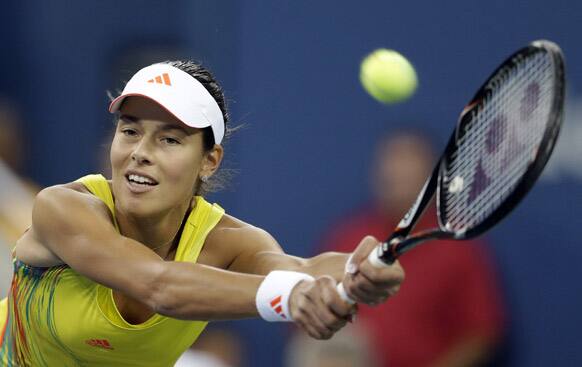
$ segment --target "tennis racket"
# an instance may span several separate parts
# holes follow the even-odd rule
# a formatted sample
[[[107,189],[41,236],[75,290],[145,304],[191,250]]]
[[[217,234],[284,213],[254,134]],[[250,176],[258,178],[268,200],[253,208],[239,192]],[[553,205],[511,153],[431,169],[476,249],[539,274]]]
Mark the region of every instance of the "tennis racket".
[[[369,260],[374,266],[381,267],[391,264],[400,256],[421,243],[434,239],[465,240],[482,234],[508,215],[524,197],[537,180],[552,153],[562,124],[565,96],[565,76],[563,55],[558,45],[547,40],[538,40],[517,51],[502,63],[485,82],[462,111],[456,127],[442,155],[413,205],[398,224],[391,236],[370,253]],[[413,228],[436,193],[438,227],[410,234]],[[350,301],[341,282],[337,287],[340,294],[346,301]]]

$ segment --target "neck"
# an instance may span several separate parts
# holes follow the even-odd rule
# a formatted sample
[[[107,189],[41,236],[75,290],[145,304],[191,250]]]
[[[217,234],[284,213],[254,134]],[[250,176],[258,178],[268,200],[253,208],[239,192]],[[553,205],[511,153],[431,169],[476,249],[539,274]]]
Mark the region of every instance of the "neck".
[[[179,240],[182,225],[186,218],[190,210],[191,204],[191,199],[182,204],[174,207],[168,211],[154,215],[142,216],[138,216],[131,213],[119,212],[116,206],[116,217],[120,230],[121,234],[140,242],[154,251],[163,258],[167,257]]]

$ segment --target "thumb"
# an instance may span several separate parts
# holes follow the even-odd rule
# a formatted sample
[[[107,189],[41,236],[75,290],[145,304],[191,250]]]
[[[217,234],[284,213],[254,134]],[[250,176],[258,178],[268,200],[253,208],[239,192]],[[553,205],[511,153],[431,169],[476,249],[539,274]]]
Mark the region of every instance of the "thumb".
[[[355,250],[349,258],[346,264],[346,272],[351,274],[355,274],[358,272],[360,264],[365,261],[372,250],[378,246],[379,242],[375,237],[371,236],[365,236]]]

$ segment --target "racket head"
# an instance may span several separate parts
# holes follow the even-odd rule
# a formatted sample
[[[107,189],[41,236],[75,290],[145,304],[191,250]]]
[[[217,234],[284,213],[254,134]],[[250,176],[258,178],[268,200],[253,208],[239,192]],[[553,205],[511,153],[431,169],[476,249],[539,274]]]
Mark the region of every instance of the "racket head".
[[[542,172],[554,148],[562,122],[565,96],[565,80],[563,56],[559,46],[549,41],[542,40],[533,42],[510,56],[493,72],[461,114],[457,126],[441,160],[436,199],[439,228],[457,239],[467,239],[483,233],[505,217],[526,195]]]

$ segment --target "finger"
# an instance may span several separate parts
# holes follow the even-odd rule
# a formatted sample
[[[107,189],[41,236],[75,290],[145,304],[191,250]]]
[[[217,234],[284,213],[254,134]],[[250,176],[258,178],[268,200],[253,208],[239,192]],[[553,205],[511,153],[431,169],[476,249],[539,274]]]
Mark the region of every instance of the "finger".
[[[346,291],[342,282],[341,282],[337,284],[336,290],[340,298],[345,302],[351,305],[355,304],[356,302],[355,300],[348,295]]]
[[[302,297],[297,302],[297,313],[301,318],[305,324],[308,324],[310,329],[313,328],[320,332],[326,331],[326,327],[317,316],[316,311],[317,311],[317,307],[313,301],[318,297],[313,295],[318,292],[318,287],[312,287],[312,288],[304,292]]]
[[[295,320],[296,324],[305,332],[311,337],[319,340],[322,339],[322,336],[316,328],[309,322],[302,318],[301,319]]]
[[[323,289],[321,294],[323,301],[336,316],[340,318],[348,318],[353,313],[354,309],[354,305],[345,301],[336,291],[327,287]]]
[[[346,321],[343,317],[345,315],[336,315],[331,308],[328,300],[334,300],[340,304],[339,306],[345,303],[338,297],[335,286],[336,284],[335,280],[330,277],[322,277],[316,280],[318,286],[317,293],[313,294],[312,301],[314,304],[317,317],[331,335],[344,325]],[[324,298],[323,295],[333,293],[334,293],[336,298]]]
[[[355,290],[354,294],[359,303],[364,303],[370,305],[376,304],[382,299],[386,298],[388,295],[385,293],[368,293],[361,290]]]
[[[346,285],[346,292],[352,297],[359,302],[369,304],[378,302],[379,299],[387,297],[390,293],[390,288],[382,287],[378,287],[360,274],[357,275],[349,279],[345,279],[344,282]]]
[[[329,279],[319,279],[309,285],[297,290],[297,296],[296,300],[293,304],[293,320],[312,337],[319,339],[327,339],[331,337],[335,331],[336,325],[326,325],[326,322],[332,324],[332,320],[327,319],[320,311],[326,307],[319,301],[321,292],[326,283],[328,287],[335,287],[335,281],[329,277]]]
[[[378,268],[366,261],[359,266],[359,275],[361,275],[367,279],[372,283],[380,287],[389,287],[398,285],[404,281],[405,275],[404,270],[398,261],[396,261],[390,266],[383,268]]]
[[[322,339],[329,338],[334,331],[332,327],[326,324],[325,317],[322,313],[322,308],[326,308],[325,307],[322,302],[317,302],[317,298],[312,293],[311,297],[306,304],[303,310],[304,318],[305,322],[309,324],[309,326],[315,330],[318,336],[318,338]]]
[[[380,305],[387,301],[388,297],[384,297],[386,298],[381,298],[376,302],[368,305],[371,305],[369,306],[375,307]]]
[[[358,271],[360,264],[365,260],[366,260],[369,254],[379,243],[377,239],[371,236],[365,236],[360,243],[349,259],[349,263],[346,267],[349,273],[354,274]]]
[[[353,292],[356,288],[365,292],[372,294],[386,294],[393,288],[399,286],[399,283],[391,284],[393,283],[388,284],[383,282],[379,282],[368,278],[364,273],[358,273],[352,280],[349,284],[350,292]]]
[[[297,302],[296,308],[297,307],[296,316],[293,321],[295,322],[312,337],[318,339],[323,339],[325,335],[324,334],[328,332],[323,324],[314,316],[315,308],[312,301],[305,295]]]
[[[321,290],[319,294],[319,298],[316,302],[319,311],[319,315],[324,324],[335,332],[346,324],[347,318],[351,312],[351,305],[342,300],[336,290],[336,281],[330,277],[323,277],[318,280],[321,284]]]

